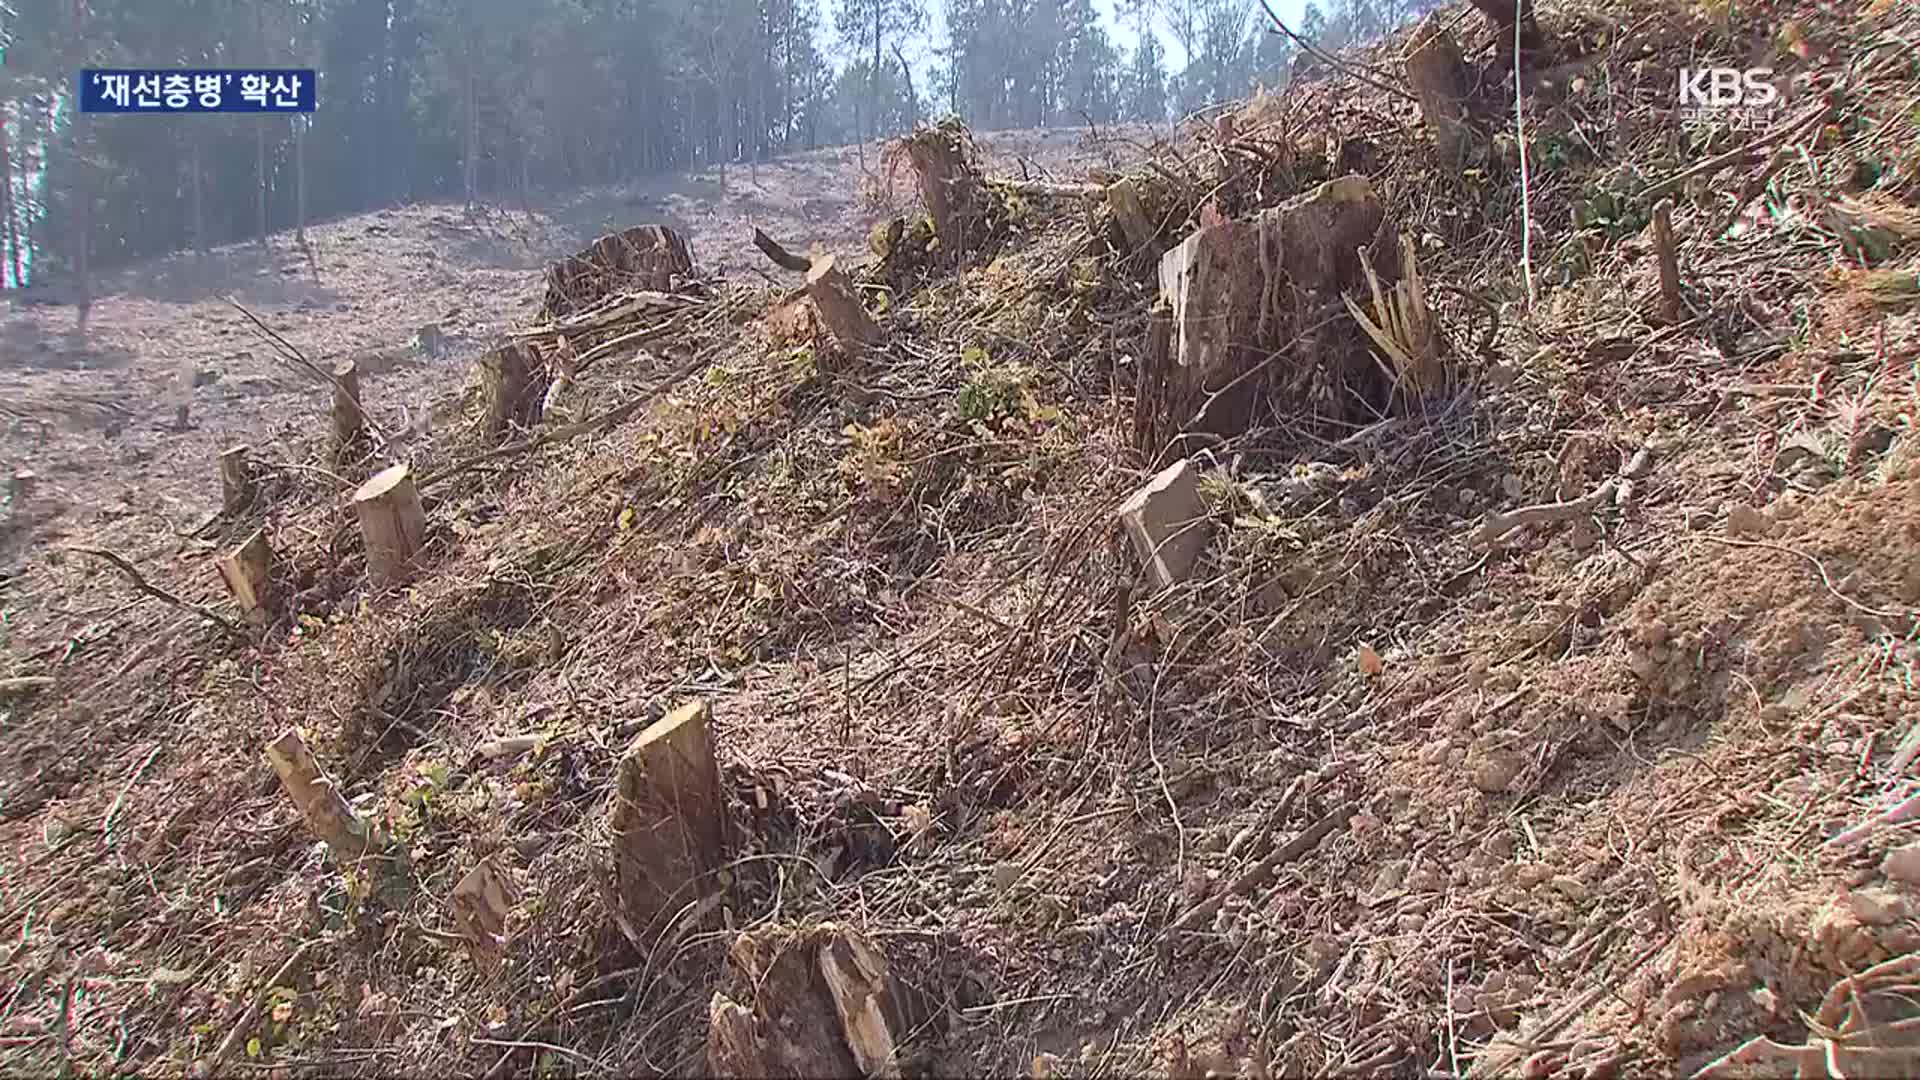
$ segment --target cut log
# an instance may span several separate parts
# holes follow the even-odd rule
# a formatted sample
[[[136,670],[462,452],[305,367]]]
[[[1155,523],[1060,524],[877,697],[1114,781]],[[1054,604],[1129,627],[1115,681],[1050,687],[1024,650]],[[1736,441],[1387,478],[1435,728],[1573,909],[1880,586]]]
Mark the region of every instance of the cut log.
[[[414,558],[424,541],[425,519],[413,477],[407,464],[394,464],[367,480],[355,493],[353,501],[366,553],[370,580],[377,587],[400,583],[411,575]]]
[[[523,343],[511,343],[483,354],[480,364],[484,410],[481,426],[482,435],[489,441],[496,441],[511,430],[512,425],[531,421],[529,388],[540,361],[531,346]]]
[[[839,347],[850,356],[856,356],[885,343],[886,334],[865,308],[849,277],[837,267],[833,255],[820,255],[814,259],[808,271],[806,291]]]
[[[55,684],[55,678],[46,676],[21,676],[0,679],[0,700],[29,697],[52,688]]]
[[[1136,186],[1131,179],[1124,178],[1108,186],[1105,190],[1106,199],[1127,240],[1134,250],[1146,249],[1155,239],[1157,230],[1145,211]]]
[[[255,482],[250,460],[250,447],[244,444],[231,447],[220,454],[219,465],[223,496],[223,512],[232,515],[244,509],[253,502],[256,493]]]
[[[384,841],[376,829],[354,812],[330,779],[322,772],[299,729],[290,729],[266,747],[266,756],[313,834],[327,843],[338,861],[354,860],[381,847]]]
[[[672,927],[683,910],[696,906],[714,886],[706,879],[718,864],[723,844],[723,814],[719,776],[710,731],[711,713],[706,701],[694,701],[678,708],[640,733],[624,753],[617,769],[617,795],[611,812],[617,921],[623,933],[645,954]]]
[[[768,928],[739,936],[728,953],[728,988],[715,994],[710,1007],[706,1071],[710,1075],[798,1078],[839,1077],[898,1077],[901,1073],[898,1047],[911,1027],[904,998],[880,950],[849,928],[828,924],[806,929]]]
[[[1432,132],[1442,165],[1455,174],[1465,167],[1472,147],[1471,133],[1467,123],[1468,76],[1461,50],[1451,34],[1438,22],[1429,20],[1415,36],[1416,45],[1406,61],[1407,78],[1419,101],[1423,117]]]
[[[1672,203],[1670,199],[1662,199],[1654,205],[1652,221],[1659,276],[1659,319],[1668,326],[1680,322],[1682,311],[1682,300],[1675,238],[1671,220]]]
[[[246,621],[257,628],[266,625],[272,613],[271,575],[273,560],[273,552],[263,530],[256,530],[245,542],[231,552],[219,558],[217,568]]]
[[[333,442],[336,460],[346,460],[363,444],[365,436],[365,423],[359,378],[359,362],[353,358],[347,358],[332,369],[333,394],[332,399]]]

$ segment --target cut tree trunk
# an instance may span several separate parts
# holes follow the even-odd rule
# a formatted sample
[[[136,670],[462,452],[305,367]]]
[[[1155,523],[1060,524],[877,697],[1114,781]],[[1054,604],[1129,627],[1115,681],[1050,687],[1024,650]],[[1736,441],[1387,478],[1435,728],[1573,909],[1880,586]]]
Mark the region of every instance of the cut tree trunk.
[[[223,452],[219,459],[223,498],[223,512],[229,515],[237,513],[252,503],[257,490],[250,460],[250,447],[246,445],[236,445]]]
[[[266,747],[265,753],[290,797],[315,836],[327,843],[335,858],[343,862],[356,859],[381,847],[381,837],[373,827],[354,812],[330,779],[322,772],[299,729],[290,729]]]
[[[547,288],[542,308],[542,321],[551,321],[588,309],[615,292],[631,290],[674,292],[678,279],[685,280],[694,276],[693,256],[686,238],[672,227],[647,224],[600,237],[581,251],[554,264],[547,272]]]
[[[532,396],[530,386],[540,363],[531,346],[523,343],[511,343],[484,354],[480,362],[485,411],[482,420],[482,434],[487,440],[496,441],[518,424],[530,422]]]
[[[847,355],[856,357],[885,343],[886,334],[865,308],[849,277],[835,265],[833,255],[820,255],[814,259],[807,274],[806,291],[836,342]]]
[[[414,478],[406,464],[396,464],[371,477],[355,493],[353,501],[366,553],[370,580],[377,587],[401,583],[411,575],[414,559],[424,542],[425,520]]]
[[[1465,166],[1472,143],[1467,117],[1468,78],[1462,54],[1452,35],[1436,22],[1429,22],[1415,39],[1418,43],[1408,57],[1406,67],[1408,80],[1420,102],[1423,117],[1431,130],[1444,167],[1455,174]]]
[[[10,475],[8,492],[10,506],[16,510],[32,497],[38,483],[37,473],[26,469],[17,469]]]
[[[264,626],[271,617],[273,600],[271,584],[273,553],[263,530],[256,530],[243,544],[218,560],[218,570],[246,621],[257,628]]]
[[[912,1026],[913,1013],[900,986],[891,976],[884,955],[865,938],[848,928],[829,923],[809,928],[766,928],[739,936],[730,949],[726,987],[715,993],[710,1005],[706,1070],[709,1075],[748,1076],[772,1078],[899,1077],[899,1045]]]
[[[362,403],[358,363],[355,358],[348,358],[332,368],[332,410],[333,443],[336,461],[348,461],[365,442],[365,417]]]
[[[678,708],[640,733],[624,753],[617,769],[617,794],[611,814],[617,923],[625,936],[645,955],[678,922],[684,910],[700,911],[713,885],[707,878],[719,864],[724,839],[722,794],[710,729],[711,713],[706,701],[694,701]]]

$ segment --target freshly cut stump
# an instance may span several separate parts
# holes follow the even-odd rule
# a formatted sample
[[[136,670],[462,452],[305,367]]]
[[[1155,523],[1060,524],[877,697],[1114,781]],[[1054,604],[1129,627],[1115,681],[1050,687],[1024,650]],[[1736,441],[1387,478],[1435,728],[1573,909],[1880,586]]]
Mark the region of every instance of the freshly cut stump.
[[[343,861],[356,859],[381,845],[376,831],[355,813],[329,778],[322,772],[299,729],[290,729],[266,747],[265,754],[313,834],[328,844],[336,859]]]
[[[333,390],[332,409],[333,438],[336,460],[345,460],[364,442],[366,421],[362,405],[358,360],[350,358],[333,367],[332,373]]]
[[[217,567],[244,618],[255,627],[264,626],[272,612],[271,575],[273,553],[263,530],[256,530],[243,544],[218,560]]]
[[[251,504],[255,495],[255,483],[250,460],[250,447],[246,445],[236,445],[223,452],[219,459],[223,498],[223,513],[230,515],[236,513]]]
[[[424,542],[425,518],[414,479],[408,465],[396,463],[367,480],[356,492],[353,501],[366,551],[370,581],[376,586],[399,584],[411,576],[414,558]]]
[[[694,701],[678,708],[640,733],[625,752],[617,768],[617,796],[611,812],[617,920],[624,935],[645,953],[673,926],[683,910],[697,909],[714,886],[707,879],[719,863],[724,842],[720,781],[710,732],[711,710],[705,701]]]
[[[865,308],[849,277],[837,267],[831,254],[814,258],[807,275],[806,291],[836,342],[849,356],[857,356],[884,343],[886,334]]]

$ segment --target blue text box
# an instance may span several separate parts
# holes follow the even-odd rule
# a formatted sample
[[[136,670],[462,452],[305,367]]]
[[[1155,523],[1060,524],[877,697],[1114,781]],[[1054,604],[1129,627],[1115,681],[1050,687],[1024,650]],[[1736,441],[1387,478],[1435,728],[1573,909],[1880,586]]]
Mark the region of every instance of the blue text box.
[[[79,76],[80,111],[88,113],[307,113],[315,111],[317,82],[314,69],[84,69]]]

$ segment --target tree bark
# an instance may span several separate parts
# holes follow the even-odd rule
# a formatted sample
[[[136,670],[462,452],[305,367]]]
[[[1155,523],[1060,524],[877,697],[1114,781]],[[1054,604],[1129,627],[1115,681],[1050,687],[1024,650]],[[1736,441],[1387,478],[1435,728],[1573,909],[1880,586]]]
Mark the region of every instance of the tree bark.
[[[192,226],[196,253],[204,255],[208,248],[204,206],[203,153],[204,133],[199,124],[192,125],[190,138],[190,174]]]
[[[0,242],[4,242],[6,260],[11,269],[11,286],[23,287],[14,212],[13,173],[7,127],[11,117],[10,102],[0,100]]]
[[[246,621],[257,628],[264,627],[271,615],[273,601],[271,575],[274,554],[263,530],[255,530],[244,543],[218,560],[218,570]]]
[[[1424,38],[1408,57],[1406,67],[1408,80],[1419,100],[1424,120],[1430,128],[1445,169],[1457,173],[1465,166],[1471,143],[1466,117],[1467,77],[1462,53],[1450,34],[1434,24],[1425,29]]]
[[[909,131],[918,126],[917,107],[917,95],[914,88],[910,69],[899,46],[896,42],[891,48],[900,66],[905,84],[909,106]]]
[[[333,434],[333,447],[336,461],[346,461],[364,438],[365,424],[357,360],[349,358],[335,366],[332,372],[333,389],[331,410]]]
[[[250,448],[244,444],[231,447],[220,455],[219,464],[223,496],[223,512],[227,514],[238,513],[252,503],[255,495],[255,481],[249,458]]]
[[[806,290],[841,349],[851,356],[857,356],[885,342],[885,333],[866,310],[848,276],[836,266],[832,255],[823,255],[816,258],[808,272]]]

